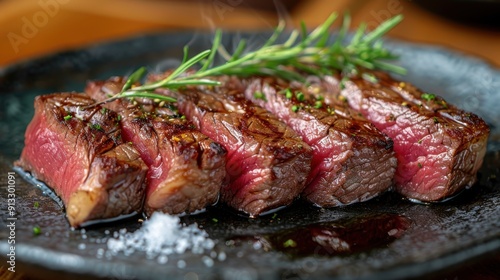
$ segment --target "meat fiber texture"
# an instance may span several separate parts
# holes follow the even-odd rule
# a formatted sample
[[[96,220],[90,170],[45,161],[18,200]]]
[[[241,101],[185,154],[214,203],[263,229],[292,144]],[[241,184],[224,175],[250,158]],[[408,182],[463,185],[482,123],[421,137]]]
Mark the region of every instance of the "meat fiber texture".
[[[229,183],[221,191],[221,200],[233,208],[247,213],[251,216],[256,216],[289,204],[297,198],[303,190],[311,167],[312,152],[310,147],[301,140],[300,136],[269,112],[251,103],[243,97],[244,89],[239,81],[228,77],[223,86],[213,88],[190,88],[183,90],[178,94],[165,90],[161,92],[165,94],[174,95],[178,100],[179,110],[195,123],[200,130],[225,147],[228,152],[226,167]],[[160,79],[161,75],[149,77],[153,80]]]
[[[336,98],[340,96],[346,100],[350,106],[361,113],[378,128],[392,138],[398,163],[395,179],[396,190],[409,198],[421,201],[439,201],[451,196],[476,182],[476,174],[482,163],[486,150],[489,128],[483,120],[474,114],[466,112],[448,103],[443,99],[431,93],[425,93],[408,83],[400,82],[393,79],[387,74],[376,72],[353,77],[344,83],[345,89],[336,91],[331,97]],[[330,77],[331,86],[338,86],[340,81],[336,78]]]
[[[78,227],[92,221],[114,218],[123,215],[142,211],[144,196],[147,167],[140,158],[139,154],[132,145],[121,140],[117,114],[109,110],[96,106],[87,109],[83,107],[94,104],[93,100],[84,94],[68,93],[37,96],[35,100],[35,111],[34,116],[25,133],[25,145],[20,158],[15,164],[27,171],[31,172],[34,177],[48,184],[63,201],[66,209],[66,215],[71,226]]]
[[[323,96],[329,87],[319,79],[309,82],[307,88],[304,84],[296,82],[290,83],[274,78],[247,78],[246,97],[274,114],[298,133],[306,143],[310,145],[313,150],[312,169],[307,180],[307,185],[302,195],[311,202],[322,207],[329,207],[349,204],[368,200],[391,188],[397,162],[392,149],[392,140],[376,128],[364,118],[343,104],[332,104],[327,107],[323,101]]]
[[[104,105],[121,113],[121,124],[124,140],[132,142],[140,153],[142,158],[149,168],[147,176],[148,182],[145,206],[145,212],[149,215],[155,211],[159,211],[170,214],[193,213],[217,202],[220,190],[226,176],[225,163],[226,150],[220,145],[196,129],[194,125],[178,113],[176,107],[171,104],[163,102],[154,102],[149,99],[137,99],[133,102],[121,99]],[[118,77],[102,82],[89,82],[86,91],[92,98],[102,101],[112,94],[119,92],[123,86],[124,80]]]

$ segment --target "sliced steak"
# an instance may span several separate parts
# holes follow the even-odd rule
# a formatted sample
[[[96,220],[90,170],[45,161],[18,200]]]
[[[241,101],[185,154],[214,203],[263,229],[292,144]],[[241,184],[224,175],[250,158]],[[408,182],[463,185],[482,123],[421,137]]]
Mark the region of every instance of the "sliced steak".
[[[422,92],[410,84],[394,80],[389,75],[381,73],[369,73],[369,79],[358,77],[352,77],[350,81],[345,82],[345,89],[341,91],[341,95],[346,99],[351,107],[359,111],[377,127],[393,139],[398,165],[395,179],[397,190],[402,194],[410,198],[422,201],[438,201],[450,196],[465,188],[473,185],[476,181],[476,174],[482,163],[485,153],[489,129],[486,123],[479,117],[471,113],[465,112],[447,103],[441,98],[432,94]],[[331,85],[338,85],[338,79],[330,77]]]
[[[290,128],[267,111],[254,105],[243,97],[244,89],[239,80],[227,78],[224,85],[213,89],[207,88],[188,88],[177,95],[179,109],[199,127],[201,131],[223,145],[228,150],[226,168],[230,183],[222,189],[221,196],[222,201],[234,208],[254,216],[289,204],[300,195],[305,186],[306,179],[309,173],[312,154],[311,148]],[[175,94],[164,89],[164,94]],[[158,79],[162,75],[151,78]]]
[[[225,159],[226,151],[222,146],[197,130],[193,124],[180,115],[175,107],[169,104],[157,103],[147,99],[131,101],[123,99],[103,105],[120,113],[122,117],[121,122],[124,140],[132,142],[140,153],[142,158],[149,168],[147,193],[145,205],[145,210],[148,215],[155,211],[160,211],[171,214],[176,214],[200,210],[216,202],[226,174],[225,169]],[[113,94],[119,92],[125,82],[120,78],[115,78],[102,82],[89,82],[86,91],[92,98],[101,101],[107,98],[109,94]]]
[[[48,184],[61,198],[66,208],[66,215],[72,227],[78,227],[89,221],[112,218],[142,210],[146,185],[145,180],[147,168],[132,144],[122,142],[117,113],[96,106],[86,110],[82,108],[95,102],[85,94],[62,93],[39,96],[35,99],[35,111],[34,116],[25,133],[25,145],[20,158],[14,164],[30,172],[38,179]]]
[[[311,202],[322,207],[331,207],[365,201],[391,188],[397,162],[392,151],[392,140],[382,133],[364,118],[360,116],[344,104],[326,106],[322,100],[324,94],[328,87],[319,79],[314,83],[310,83],[307,87],[298,82],[287,83],[274,78],[254,78],[247,80],[248,86],[245,93],[247,98],[270,111],[301,135],[303,140],[313,148],[312,170],[307,181],[307,186],[302,195]]]

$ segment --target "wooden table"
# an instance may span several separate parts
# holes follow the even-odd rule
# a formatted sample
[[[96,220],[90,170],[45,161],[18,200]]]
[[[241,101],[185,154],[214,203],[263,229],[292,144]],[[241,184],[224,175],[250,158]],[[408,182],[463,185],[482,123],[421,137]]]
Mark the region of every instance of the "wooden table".
[[[212,30],[215,26],[233,30],[245,30],[268,29],[274,27],[278,18],[275,8],[266,5],[267,1],[224,0],[190,1],[173,0],[169,1],[153,0],[142,1],[138,0],[44,0],[40,1],[18,0],[0,0],[0,67],[9,64],[63,50],[82,47],[98,42],[163,30],[196,29]],[[350,11],[354,27],[364,20],[371,27],[390,16],[402,13],[406,19],[389,34],[393,37],[413,42],[442,45],[472,55],[479,56],[500,67],[500,31],[470,26],[445,19],[429,12],[409,1],[381,0],[361,1],[337,0],[291,1],[283,0],[279,11],[291,24],[298,25],[302,19],[311,27],[320,23],[333,11]],[[498,255],[478,264],[465,265],[463,269],[440,275],[435,279],[500,279],[498,266],[500,259]],[[15,279],[27,279],[19,273]],[[0,275],[6,275],[4,270],[0,268]]]
[[[212,29],[216,26],[234,30],[246,30],[265,29],[273,27],[277,21],[277,12],[264,5],[267,1],[224,0],[172,1],[150,0],[108,0],[104,1],[90,0],[2,0],[0,6],[0,66],[58,51],[85,46],[96,42],[141,34],[147,32],[162,30],[197,29]],[[333,11],[344,11],[349,10],[353,18],[353,25],[356,26],[362,21],[368,22],[370,27],[390,16],[401,13],[405,16],[405,20],[391,32],[390,36],[414,42],[442,45],[484,58],[494,64],[500,67],[500,31],[469,26],[448,20],[433,14],[408,1],[400,0],[373,0],[369,1],[357,0],[337,0],[291,1],[283,0],[282,12],[295,26],[303,19],[309,27],[319,24]],[[256,2],[266,7],[259,9],[249,6]]]

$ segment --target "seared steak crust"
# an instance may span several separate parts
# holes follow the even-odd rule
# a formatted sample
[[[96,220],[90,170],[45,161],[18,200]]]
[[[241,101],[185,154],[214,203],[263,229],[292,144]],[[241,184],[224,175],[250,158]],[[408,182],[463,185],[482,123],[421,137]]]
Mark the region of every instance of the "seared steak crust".
[[[444,99],[429,93],[425,93],[410,84],[394,80],[389,75],[382,73],[371,73],[377,80],[352,77],[345,85],[345,89],[341,91],[341,96],[345,97],[351,107],[359,111],[377,127],[393,139],[398,165],[395,179],[397,191],[410,198],[422,201],[436,201],[441,200],[454,194],[466,187],[472,186],[476,181],[476,174],[481,165],[485,154],[489,128],[483,120],[474,114],[463,111],[448,103]],[[332,79],[334,85],[336,79]]]
[[[200,210],[216,202],[225,177],[225,158],[226,152],[224,148],[197,130],[192,123],[183,118],[173,105],[154,102],[148,99],[131,101],[121,99],[104,105],[118,112],[122,115],[121,123],[124,140],[132,142],[140,153],[142,158],[149,168],[148,175],[148,183],[145,207],[145,212],[149,215],[156,211],[175,214]],[[87,87],[86,92],[93,98],[101,101],[107,98],[108,94],[118,93],[125,81],[121,78],[114,78],[103,82],[90,82]]]
[[[254,105],[244,98],[243,94],[244,88],[239,80],[227,78],[223,87],[217,87],[213,90],[208,88],[192,88],[184,90],[177,95],[179,110],[192,120],[201,131],[223,145],[228,152],[226,168],[229,179],[229,184],[221,189],[221,200],[233,208],[247,213],[252,216],[287,205],[297,198],[304,188],[307,176],[309,174],[312,155],[310,147],[290,128],[267,111]],[[176,94],[168,91],[162,91],[166,94]]]
[[[392,148],[392,140],[378,130],[373,125],[343,104],[333,104],[326,106],[323,101],[323,96],[328,88],[321,80],[311,83],[307,87],[300,83],[287,83],[274,78],[254,78],[246,80],[248,84],[245,94],[247,98],[273,113],[298,133],[306,143],[310,145],[313,150],[312,169],[307,180],[308,184],[303,193],[304,198],[319,206],[328,207],[348,204],[367,200],[385,191],[391,187],[396,165],[396,161]]]
[[[73,93],[54,94],[38,96],[35,100],[35,114],[25,133],[25,145],[20,159],[14,164],[30,172],[38,179],[47,183],[62,199],[66,208],[66,215],[71,225],[77,227],[86,222],[142,211],[147,168],[132,145],[121,140],[121,133],[116,113],[98,106],[84,109],[95,102],[86,95]]]

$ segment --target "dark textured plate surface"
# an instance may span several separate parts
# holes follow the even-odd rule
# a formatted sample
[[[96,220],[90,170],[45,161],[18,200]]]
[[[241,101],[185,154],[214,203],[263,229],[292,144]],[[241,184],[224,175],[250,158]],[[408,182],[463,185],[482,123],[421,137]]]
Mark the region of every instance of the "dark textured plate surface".
[[[147,260],[142,252],[129,256],[119,255],[109,259],[97,257],[98,249],[107,247],[104,243],[110,236],[106,230],[111,232],[124,228],[135,231],[139,226],[137,217],[117,223],[86,229],[86,233],[70,230],[61,207],[50,198],[16,174],[16,240],[16,268],[52,278],[56,274],[69,276],[141,279],[198,277],[202,279],[253,279],[262,278],[305,279],[328,278],[348,279],[355,278],[378,278],[382,279],[423,276],[470,261],[500,250],[500,185],[496,178],[500,177],[500,71],[477,59],[444,49],[390,41],[390,47],[401,55],[401,64],[410,70],[405,79],[428,91],[444,96],[448,101],[480,115],[491,125],[492,131],[487,154],[478,185],[445,203],[428,205],[414,204],[404,200],[395,194],[386,194],[369,202],[335,209],[322,210],[298,203],[273,215],[252,220],[216,207],[198,215],[182,218],[186,224],[197,223],[207,231],[212,239],[217,240],[216,252],[224,251],[228,258],[209,267],[202,262],[201,256],[189,253],[169,256],[169,261],[161,266],[156,260]],[[23,132],[33,113],[33,97],[39,94],[61,91],[82,91],[86,80],[128,74],[138,66],[147,65],[153,70],[159,70],[173,66],[182,53],[182,46],[190,42],[193,53],[209,45],[210,35],[176,34],[157,34],[100,45],[29,61],[0,70],[0,185],[1,220],[0,231],[0,251],[3,264],[9,249],[7,223],[7,173],[12,170],[12,163],[19,155],[23,145]],[[400,238],[385,246],[350,255],[315,256],[294,258],[279,252],[253,248],[251,243],[244,241],[228,247],[225,241],[240,236],[268,235],[278,231],[318,222],[347,220],[362,217],[376,217],[387,213],[402,215],[411,220],[411,226]],[[40,226],[42,234],[34,237],[32,230],[35,225]],[[186,260],[186,268],[177,268],[177,260]],[[226,37],[226,43],[230,46],[238,35]],[[252,34],[253,39],[259,39],[263,34]],[[35,208],[35,201],[41,206]]]

